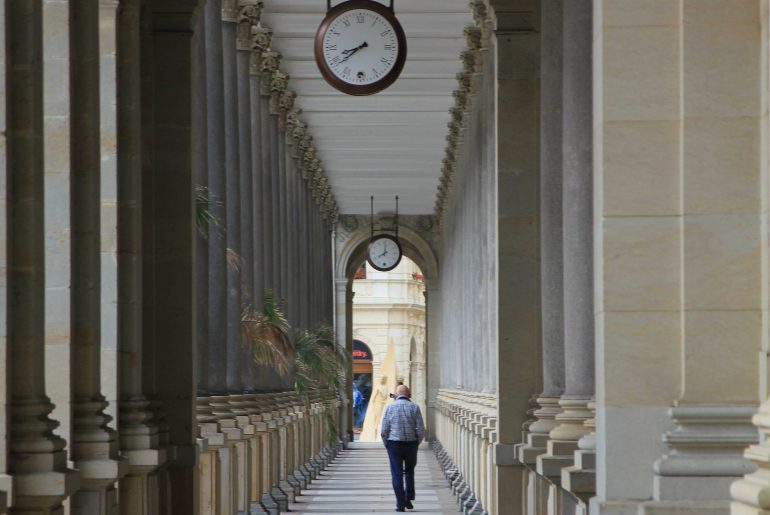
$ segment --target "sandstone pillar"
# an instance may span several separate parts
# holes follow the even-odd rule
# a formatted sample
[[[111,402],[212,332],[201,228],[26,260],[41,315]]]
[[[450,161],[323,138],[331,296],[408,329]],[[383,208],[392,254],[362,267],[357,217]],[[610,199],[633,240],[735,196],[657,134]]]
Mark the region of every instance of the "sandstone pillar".
[[[437,421],[436,405],[440,383],[441,323],[441,302],[440,287],[437,278],[426,278],[425,283],[426,326],[427,386],[426,411],[425,415],[426,431],[429,438],[437,438]],[[352,398],[352,389],[349,393],[348,398]]]
[[[535,464],[537,456],[545,453],[549,434],[558,424],[554,418],[562,411],[558,404],[564,389],[564,345],[563,230],[563,196],[562,192],[563,172],[562,146],[563,142],[563,88],[562,84],[563,64],[563,0],[554,0],[541,3],[541,43],[540,150],[541,166],[540,189],[541,270],[542,278],[541,294],[542,310],[542,371],[543,391],[537,399],[538,409],[533,413],[537,419],[528,428],[527,443],[518,449],[518,458],[522,463]]]
[[[143,298],[142,271],[142,136],[140,66],[140,2],[136,0],[124,0],[120,3],[117,20],[117,34],[119,51],[117,55],[118,107],[117,117],[118,139],[117,187],[118,191],[118,334],[120,393],[119,429],[121,452],[129,462],[129,473],[120,481],[121,511],[123,515],[145,515],[152,512],[151,500],[158,494],[151,491],[151,477],[166,460],[165,449],[160,449],[157,426],[152,422],[147,400],[144,393],[142,375],[142,302]]]
[[[194,285],[194,240],[195,236],[192,131],[192,53],[193,12],[198,2],[177,2],[172,9],[167,4],[151,6],[152,81],[154,146],[152,150],[151,175],[154,204],[150,205],[155,238],[152,259],[155,273],[148,294],[154,299],[155,323],[150,333],[149,344],[157,350],[154,383],[169,429],[168,438],[173,455],[168,472],[168,501],[176,513],[195,513],[198,509],[194,494],[194,475],[196,455],[195,392],[195,360]],[[181,370],[180,374],[169,374],[169,370]]]
[[[61,509],[61,501],[78,487],[78,477],[66,467],[65,441],[51,433],[57,424],[48,417],[53,407],[45,393],[44,360],[44,286],[43,103],[42,14],[40,1],[14,0],[5,3],[6,108],[7,260],[6,280],[9,298],[15,299],[5,307],[8,361],[9,435],[8,472],[13,475],[14,511],[35,514],[58,513]]]
[[[613,2],[595,1],[595,164],[595,240],[601,275],[596,277],[597,376],[597,497],[591,502],[592,513],[727,513],[729,481],[747,467],[738,450],[755,437],[747,423],[759,390],[757,360],[763,336],[766,240],[766,201],[761,192],[767,180],[765,123],[766,111],[766,35],[760,2],[749,2],[726,17],[725,4],[649,4],[632,13]],[[761,472],[735,487],[735,513],[762,513],[759,485],[768,483]]]
[[[521,426],[525,421],[530,397],[538,388],[540,324],[539,199],[540,168],[539,155],[539,45],[538,22],[535,9],[518,6],[496,5],[497,28],[492,39],[491,72],[497,76],[495,115],[498,121],[497,166],[498,239],[496,245],[498,268],[497,340],[498,344],[497,377],[497,438],[495,449],[497,503],[494,509],[497,514],[517,513],[521,503],[522,466],[517,462],[513,446],[521,441]]]
[[[101,314],[100,203],[100,143],[99,6],[97,1],[70,3],[71,71],[71,99],[72,105],[71,146],[72,177],[71,182],[72,227],[71,262],[72,270],[71,309],[73,396],[72,459],[81,476],[81,487],[72,500],[73,513],[94,514],[112,513],[118,504],[115,483],[126,471],[127,462],[118,455],[117,433],[106,425],[112,419],[103,411],[107,404],[101,392],[100,368],[101,346],[100,318]]]
[[[207,113],[206,117],[208,161],[208,189],[211,201],[210,208],[214,221],[214,228],[209,237],[209,276],[208,389],[212,396],[221,397],[227,394],[228,276],[227,253],[227,230],[228,222],[226,204],[227,194],[225,142],[224,84],[223,45],[221,0],[206,1],[203,11],[205,19],[205,38]],[[224,417],[228,412],[217,409],[214,414]],[[218,402],[219,409],[224,405]]]
[[[226,212],[227,294],[227,392],[234,393],[242,391],[240,372],[242,359],[241,340],[241,270],[244,264],[242,259],[241,250],[240,178],[238,76],[236,36],[237,7],[235,0],[225,0],[222,4],[222,42],[221,46],[223,67],[223,108],[224,112],[225,172],[226,193],[225,198]]]
[[[682,61],[681,90],[683,95],[681,164],[682,210],[682,313],[683,333],[680,346],[682,359],[682,389],[669,413],[675,427],[663,435],[669,451],[655,463],[653,498],[668,507],[674,501],[696,513],[703,513],[717,502],[727,511],[730,482],[754,470],[754,465],[743,457],[743,449],[759,440],[751,419],[757,408],[758,376],[756,357],[765,338],[762,317],[766,270],[762,255],[767,249],[765,222],[767,203],[763,190],[767,180],[766,135],[762,135],[761,122],[767,107],[766,64],[761,64],[767,53],[760,16],[767,16],[759,2],[751,2],[737,18],[726,18],[717,6],[688,7],[681,12]],[[742,68],[739,74],[728,72],[727,61]],[[716,41],[714,34],[725,34]]]
[[[592,139],[591,135],[592,119],[592,5],[590,0],[577,0],[563,3],[563,68],[563,202],[564,326],[565,391],[559,403],[563,411],[556,416],[557,426],[551,431],[547,454],[538,459],[538,471],[543,475],[561,477],[561,467],[573,465],[573,453],[577,448],[577,441],[590,432],[583,423],[592,416],[587,407],[594,391],[593,246]]]

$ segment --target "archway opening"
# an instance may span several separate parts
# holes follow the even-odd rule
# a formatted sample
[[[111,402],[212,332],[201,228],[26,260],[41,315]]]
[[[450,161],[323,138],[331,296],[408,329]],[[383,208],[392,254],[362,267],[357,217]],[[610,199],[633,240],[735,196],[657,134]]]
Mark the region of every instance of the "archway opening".
[[[353,277],[353,314],[352,318],[353,354],[353,427],[356,438],[365,441],[379,441],[379,427],[382,413],[386,405],[392,401],[390,395],[398,384],[406,384],[412,390],[412,401],[418,404],[425,414],[427,385],[426,368],[426,316],[424,275],[420,267],[410,259],[405,256],[396,268],[388,272],[381,272],[364,263],[356,271]]]

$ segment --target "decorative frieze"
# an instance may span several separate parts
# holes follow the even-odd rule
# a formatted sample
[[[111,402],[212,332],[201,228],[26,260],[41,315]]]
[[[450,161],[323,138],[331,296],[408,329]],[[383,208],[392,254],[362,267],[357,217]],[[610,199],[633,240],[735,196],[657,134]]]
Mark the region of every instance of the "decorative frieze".
[[[446,209],[447,201],[450,195],[456,168],[456,163],[463,140],[462,135],[472,108],[474,91],[473,84],[473,76],[482,73],[483,60],[481,56],[481,51],[487,48],[490,34],[490,21],[486,5],[482,0],[474,0],[469,4],[474,16],[475,26],[466,27],[464,31],[468,48],[461,53],[460,58],[463,64],[463,72],[457,75],[458,89],[453,92],[454,104],[449,110],[451,117],[448,128],[446,155],[443,161],[442,173],[436,197],[436,202],[434,212],[439,228]]]
[[[294,155],[297,159],[302,177],[308,181],[308,187],[320,208],[324,219],[332,226],[338,221],[339,211],[327,177],[322,166],[307,125],[301,118],[301,110],[295,107],[297,93],[289,88],[290,76],[281,69],[281,54],[271,49],[273,30],[260,24],[263,2],[243,0],[236,14],[238,26],[238,49],[251,49],[252,54],[250,72],[260,77],[260,91],[262,95],[269,96],[270,113],[278,115],[280,127],[285,131],[288,144],[294,147]],[[230,3],[223,4],[223,16],[230,13],[229,9]]]

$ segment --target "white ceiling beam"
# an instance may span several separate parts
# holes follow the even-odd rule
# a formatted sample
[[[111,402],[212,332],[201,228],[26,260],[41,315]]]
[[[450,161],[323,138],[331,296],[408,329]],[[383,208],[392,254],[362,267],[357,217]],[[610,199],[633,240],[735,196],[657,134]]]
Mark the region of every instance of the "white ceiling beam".
[[[455,37],[463,33],[463,28],[474,23],[470,14],[437,12],[429,13],[409,13],[399,14],[398,18],[402,25],[408,39],[414,38]],[[262,20],[263,24],[273,29],[276,36],[281,38],[292,37],[298,37],[313,38],[324,16],[317,14],[268,12],[263,13]]]

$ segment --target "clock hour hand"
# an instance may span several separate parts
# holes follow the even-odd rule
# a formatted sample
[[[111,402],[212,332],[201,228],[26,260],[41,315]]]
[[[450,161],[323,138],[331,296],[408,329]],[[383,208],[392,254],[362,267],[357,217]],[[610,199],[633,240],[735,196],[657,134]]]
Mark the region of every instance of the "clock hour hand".
[[[365,42],[355,48],[342,51],[342,55],[346,56],[339,62],[341,63],[347,60],[348,59],[357,52],[363,48],[367,48],[369,43]]]

